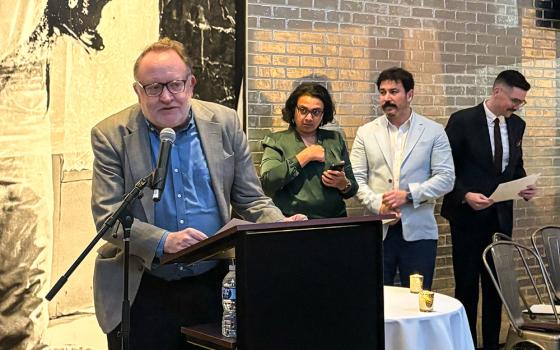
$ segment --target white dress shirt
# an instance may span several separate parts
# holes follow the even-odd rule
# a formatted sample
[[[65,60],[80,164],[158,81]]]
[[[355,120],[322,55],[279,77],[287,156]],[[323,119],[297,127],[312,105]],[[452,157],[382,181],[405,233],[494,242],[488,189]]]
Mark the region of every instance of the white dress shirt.
[[[393,175],[393,189],[399,189],[400,183],[400,172],[402,164],[402,159],[406,143],[407,136],[411,126],[411,121],[413,116],[412,112],[409,119],[399,127],[394,125],[387,119],[387,129],[391,147],[391,152],[393,160],[393,167],[392,171]]]

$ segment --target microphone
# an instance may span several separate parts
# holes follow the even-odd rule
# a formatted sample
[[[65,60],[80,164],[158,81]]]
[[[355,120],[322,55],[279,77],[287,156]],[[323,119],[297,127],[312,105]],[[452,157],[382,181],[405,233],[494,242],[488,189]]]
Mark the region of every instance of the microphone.
[[[165,182],[167,174],[168,169],[169,157],[172,145],[175,141],[176,135],[174,130],[170,128],[164,128],[160,133],[160,146],[157,164],[156,168],[152,174],[151,183],[151,188],[154,190],[153,195],[153,201],[158,202],[161,198],[161,196],[165,187]]]

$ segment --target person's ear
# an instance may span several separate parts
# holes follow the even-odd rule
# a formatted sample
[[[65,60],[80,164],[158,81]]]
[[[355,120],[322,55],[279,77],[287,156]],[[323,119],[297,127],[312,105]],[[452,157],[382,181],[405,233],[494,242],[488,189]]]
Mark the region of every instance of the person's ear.
[[[414,90],[412,89],[408,91],[407,94],[407,101],[410,103],[412,101],[414,93]]]
[[[137,96],[138,100],[139,103],[140,101],[140,100],[142,92],[142,87],[136,82],[133,83],[133,88]]]
[[[195,76],[193,75],[195,74],[191,74],[189,80],[190,80],[190,84],[191,88],[194,88],[195,84],[196,86],[197,81]]]

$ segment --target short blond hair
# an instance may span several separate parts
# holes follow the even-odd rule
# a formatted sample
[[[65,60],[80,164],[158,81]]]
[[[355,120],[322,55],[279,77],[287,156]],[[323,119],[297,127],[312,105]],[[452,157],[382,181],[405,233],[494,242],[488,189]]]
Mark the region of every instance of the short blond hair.
[[[171,39],[167,37],[165,37],[151,44],[143,50],[136,60],[134,66],[133,70],[134,78],[137,79],[137,75],[142,58],[150,52],[161,52],[169,50],[175,51],[191,72],[193,66],[191,58],[187,55],[183,44],[177,41]]]

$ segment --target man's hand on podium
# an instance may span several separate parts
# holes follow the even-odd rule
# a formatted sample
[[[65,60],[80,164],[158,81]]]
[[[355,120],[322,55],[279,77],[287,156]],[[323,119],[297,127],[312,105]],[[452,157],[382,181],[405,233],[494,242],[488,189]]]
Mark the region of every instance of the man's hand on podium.
[[[288,217],[287,217],[281,221],[284,222],[297,221],[301,221],[308,220],[307,216],[303,214],[295,214],[295,215]]]
[[[208,238],[204,233],[200,231],[193,228],[187,228],[180,231],[174,232],[169,233],[164,244],[164,253],[175,253],[199,242],[207,238]]]

